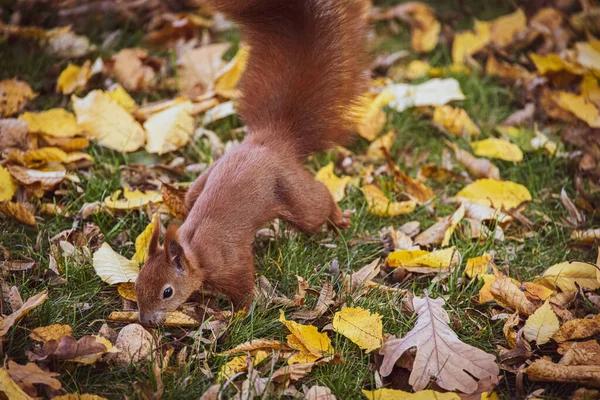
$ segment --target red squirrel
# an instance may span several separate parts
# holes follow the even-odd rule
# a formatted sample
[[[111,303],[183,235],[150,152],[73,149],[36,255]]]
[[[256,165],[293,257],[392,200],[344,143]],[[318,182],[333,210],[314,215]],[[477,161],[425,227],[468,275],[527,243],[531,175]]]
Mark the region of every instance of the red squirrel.
[[[324,184],[315,180],[303,164],[306,157],[337,144],[345,144],[351,139],[354,125],[351,110],[368,87],[368,74],[364,46],[366,34],[366,5],[364,0],[208,0],[209,5],[238,23],[250,50],[246,68],[239,84],[241,95],[237,112],[249,131],[245,140],[214,163],[192,183],[185,199],[189,214],[179,228],[172,225],[167,229],[163,246],[159,245],[159,229],[155,229],[148,251],[148,258],[135,283],[140,322],[151,325],[161,323],[168,312],[174,311],[195,292],[208,291],[225,295],[232,301],[234,308],[247,308],[251,303],[254,286],[254,258],[252,250],[255,233],[268,221],[279,217],[305,233],[316,233],[327,222],[341,230],[350,226],[350,215],[341,211]]]

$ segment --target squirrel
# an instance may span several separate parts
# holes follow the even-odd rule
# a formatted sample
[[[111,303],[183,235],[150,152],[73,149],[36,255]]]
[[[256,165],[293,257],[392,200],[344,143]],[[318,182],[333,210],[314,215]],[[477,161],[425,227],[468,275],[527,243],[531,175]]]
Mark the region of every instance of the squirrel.
[[[367,30],[365,0],[208,0],[209,6],[227,16],[239,25],[250,52],[246,69],[238,85],[241,94],[237,111],[248,132],[243,142],[216,161],[192,183],[184,200],[190,212],[180,227],[171,224],[166,231],[163,246],[159,245],[159,229],[155,229],[149,246],[147,259],[135,283],[140,322],[149,325],[160,324],[169,312],[174,311],[194,293],[206,291],[227,296],[235,309],[246,309],[251,305],[254,287],[254,267],[253,244],[256,231],[269,221],[279,217],[304,233],[317,233],[326,222],[342,230],[350,226],[350,214],[340,209],[323,183],[316,181],[303,164],[308,155],[350,142],[356,122],[351,111],[368,88],[368,72],[364,47]]]

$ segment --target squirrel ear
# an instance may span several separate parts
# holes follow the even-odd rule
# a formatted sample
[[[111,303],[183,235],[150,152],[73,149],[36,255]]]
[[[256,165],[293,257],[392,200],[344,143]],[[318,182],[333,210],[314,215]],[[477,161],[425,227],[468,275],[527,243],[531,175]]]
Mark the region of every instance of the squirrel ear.
[[[175,266],[178,271],[184,271],[184,262],[183,264],[184,256],[183,249],[178,241],[177,225],[169,225],[165,235],[164,247],[165,249],[165,255],[167,263]]]
[[[150,256],[156,253],[157,249],[158,249],[161,226],[159,221],[157,217],[154,223],[154,228],[148,249],[148,255]]]

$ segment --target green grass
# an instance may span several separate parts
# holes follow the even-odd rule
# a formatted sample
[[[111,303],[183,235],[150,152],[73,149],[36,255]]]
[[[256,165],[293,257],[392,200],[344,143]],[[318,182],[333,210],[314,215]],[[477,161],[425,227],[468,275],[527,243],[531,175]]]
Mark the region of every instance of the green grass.
[[[516,279],[528,281],[554,263],[574,259],[593,261],[594,254],[580,252],[568,245],[570,230],[559,223],[566,213],[557,197],[544,196],[545,191],[557,195],[563,187],[573,196],[574,191],[566,159],[552,158],[540,152],[528,153],[521,164],[498,162],[502,177],[526,185],[534,199],[523,214],[536,223],[533,236],[517,241],[475,243],[456,234],[451,242],[463,253],[463,262],[448,278],[433,284],[432,276],[418,277],[402,285],[420,296],[426,288],[433,297],[444,296],[452,327],[463,341],[493,353],[497,345],[505,345],[501,321],[492,321],[488,312],[489,305],[476,305],[479,283],[461,277],[466,259],[493,249],[498,266]],[[36,230],[0,217],[0,243],[10,250],[14,258],[30,257],[38,263],[35,271],[7,276],[7,282],[18,287],[24,299],[46,288],[50,298],[7,333],[4,351],[9,358],[22,363],[28,361],[25,352],[35,344],[28,336],[31,329],[54,323],[71,324],[76,336],[95,334],[111,311],[121,310],[122,304],[116,289],[105,284],[94,273],[90,259],[83,262],[59,259],[66,285],[51,286],[43,276],[49,262],[50,238],[71,226],[74,218],[44,216]],[[330,272],[330,264],[337,259],[341,273],[349,273],[386,254],[381,244],[376,242],[348,246],[352,239],[377,234],[383,228],[417,220],[425,230],[439,217],[449,215],[455,206],[441,204],[440,199],[454,195],[464,185],[460,183],[443,184],[428,182],[436,191],[436,207],[433,216],[423,207],[406,216],[383,218],[368,214],[364,197],[357,188],[350,188],[347,196],[340,204],[343,209],[356,209],[351,228],[337,235],[326,233],[309,236],[298,234],[283,235],[268,243],[260,242],[255,245],[257,273],[266,277],[280,293],[292,297],[297,287],[296,275],[302,276],[315,288],[320,288],[325,280],[332,279],[337,296],[343,296],[340,276]],[[253,338],[285,339],[288,332],[278,320],[280,306],[255,307],[249,315],[234,320],[218,342],[207,343],[208,333],[174,328],[160,330],[163,344],[170,344],[178,351],[187,346],[191,362],[178,367],[173,360],[164,373],[165,399],[197,399],[215,380],[206,376],[205,365],[214,376],[228,359],[216,354]],[[169,160],[169,155],[160,160],[143,152],[124,155],[93,145],[89,150],[96,163],[86,174],[80,173],[81,184],[65,183],[60,188],[68,189],[65,198],[44,198],[67,206],[75,212],[85,203],[102,200],[120,187],[120,166]],[[28,82],[42,94],[30,107],[37,110],[66,105],[65,99],[53,94],[53,84],[65,60],[58,60],[38,49],[0,42],[0,79],[16,76]],[[150,361],[126,367],[54,365],[67,392],[92,393],[115,399],[135,395],[132,382],[153,382]],[[376,388],[371,366],[374,359],[341,335],[330,332],[333,346],[346,362],[316,368],[297,386],[317,384],[328,385],[339,399],[356,398],[361,389]],[[421,113],[411,110],[399,114],[388,110],[388,129],[396,129],[397,137],[391,153],[401,167],[413,176],[420,165],[405,165],[407,151],[414,155],[428,152],[427,162],[439,163],[444,146],[442,133]],[[515,110],[511,95],[512,90],[492,79],[475,75],[456,75],[467,98],[461,105],[482,128],[484,137],[491,134],[491,128]],[[113,248],[129,258],[135,252],[132,243],[149,221],[143,210],[124,214],[96,214],[88,221],[97,225]],[[400,310],[401,296],[373,291],[357,299],[347,298],[348,305],[366,308],[383,316],[384,332],[400,337],[414,326],[415,316],[405,316]],[[179,152],[189,162],[211,162],[210,149],[201,141]],[[229,131],[242,125],[237,118],[229,118],[210,127],[224,140],[234,139]],[[381,42],[379,52],[407,47],[408,30]],[[480,19],[507,12],[505,2],[496,1],[493,6],[485,7],[468,2],[473,12],[485,9]],[[496,391],[504,398],[515,398],[515,375],[507,373]],[[306,166],[315,171],[337,156],[332,152],[309,158]],[[561,398],[572,387],[557,384],[545,386],[549,397]],[[441,65],[448,62],[448,50],[440,47],[428,57]],[[122,40],[113,49],[140,44],[141,35],[138,31],[132,40]],[[522,228],[515,223],[505,232],[507,236],[518,235]],[[352,150],[363,151],[367,143],[358,140]],[[320,328],[330,321],[328,315],[315,322]],[[589,218],[587,227],[597,224],[597,219]],[[314,306],[315,298],[309,296],[307,306]],[[92,37],[101,37],[101,31],[95,28]],[[526,383],[525,390],[529,391],[538,386]],[[229,38],[237,44],[239,37],[233,33]],[[543,222],[541,214],[548,216],[552,222]],[[183,180],[191,181],[194,177],[188,173]],[[83,311],[81,305],[88,303],[89,309]],[[322,246],[325,238],[331,246]],[[268,371],[268,361],[262,368]]]

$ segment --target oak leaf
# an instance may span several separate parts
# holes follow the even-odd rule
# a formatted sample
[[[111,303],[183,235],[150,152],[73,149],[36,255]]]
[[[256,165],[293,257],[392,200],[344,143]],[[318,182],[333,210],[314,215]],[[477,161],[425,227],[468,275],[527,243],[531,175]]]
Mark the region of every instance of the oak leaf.
[[[415,391],[423,390],[428,386],[431,378],[435,378],[437,385],[446,390],[459,390],[464,393],[473,393],[479,388],[476,380],[489,379],[496,379],[499,369],[494,356],[460,341],[457,335],[448,325],[450,319],[443,307],[445,301],[441,298],[431,299],[426,292],[423,298],[417,297],[413,298],[413,305],[418,317],[415,327],[402,338],[391,340],[385,343],[380,352],[384,357],[380,371],[382,376],[389,376],[395,364],[405,351],[412,347],[417,347],[417,353],[409,381]]]

